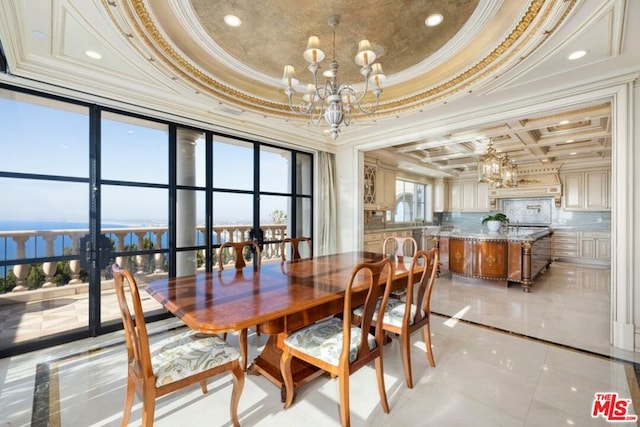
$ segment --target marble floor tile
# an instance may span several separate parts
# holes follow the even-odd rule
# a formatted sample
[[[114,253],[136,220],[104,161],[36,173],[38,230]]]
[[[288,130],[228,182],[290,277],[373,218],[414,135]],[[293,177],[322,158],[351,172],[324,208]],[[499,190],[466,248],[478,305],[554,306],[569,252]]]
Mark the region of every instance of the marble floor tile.
[[[610,425],[603,417],[591,418],[591,411],[596,392],[618,393],[620,398],[631,400],[630,414],[640,407],[636,354],[610,347],[608,333],[608,270],[559,265],[549,269],[534,286],[531,293],[524,293],[519,286],[485,287],[462,283],[451,277],[438,278],[432,301],[431,332],[436,368],[429,366],[421,333],[412,337],[411,354],[414,388],[406,388],[398,341],[394,336],[384,350],[385,383],[391,412],[385,415],[380,405],[373,365],[365,367],[351,376],[350,398],[352,426],[573,426]],[[126,354],[123,342],[123,333],[118,332],[0,360],[0,426],[56,425],[69,426],[119,426],[123,407],[126,373]],[[323,376],[299,388],[293,407],[283,410],[279,389],[261,376],[247,375],[239,409],[242,426],[340,426],[337,380]],[[209,394],[203,395],[198,386],[158,399],[155,426],[229,426],[230,375],[222,375],[209,381]],[[19,324],[21,334],[40,333],[45,318],[49,327],[57,327],[60,318],[51,306],[45,317],[35,305]],[[177,319],[170,319],[148,325],[153,340],[185,329]],[[268,337],[249,332],[250,360],[260,353]],[[137,397],[130,425],[139,425],[141,405]],[[87,315],[82,305],[72,312],[77,319]],[[228,334],[228,342],[237,345],[237,334]],[[0,337],[16,335],[2,330]]]

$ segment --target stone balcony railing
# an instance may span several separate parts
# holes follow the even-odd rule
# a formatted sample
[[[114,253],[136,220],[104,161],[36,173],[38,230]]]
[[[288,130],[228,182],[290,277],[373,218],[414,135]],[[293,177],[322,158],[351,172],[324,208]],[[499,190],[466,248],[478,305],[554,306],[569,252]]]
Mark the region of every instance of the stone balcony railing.
[[[58,230],[24,231],[0,231],[0,243],[7,249],[15,249],[15,255],[2,261],[18,261],[28,258],[47,258],[59,256],[77,256],[78,258],[67,261],[72,278],[67,283],[57,284],[53,281],[57,267],[57,261],[38,263],[43,272],[44,282],[36,289],[59,288],[64,286],[81,284],[80,247],[81,238],[89,233],[87,229],[62,229]],[[165,253],[146,254],[136,254],[136,252],[150,249],[142,247],[145,240],[151,242],[153,250],[169,249],[166,244],[168,239],[166,227],[124,227],[101,229],[102,233],[113,241],[114,251],[121,254],[115,260],[122,266],[130,269],[140,276],[160,277],[166,274]],[[215,245],[226,242],[248,240],[252,227],[248,225],[221,225],[213,227],[213,238]],[[27,276],[31,264],[16,264],[5,266],[6,271],[5,278],[11,270],[16,277],[16,286],[11,290],[11,294],[35,290],[32,285],[30,290],[27,285]],[[282,224],[261,225],[265,241],[280,241],[286,237],[286,225]],[[264,244],[262,255],[262,262],[279,259],[281,245],[275,244]],[[204,226],[197,227],[199,241],[203,240]],[[122,252],[132,252],[132,257],[122,256]],[[204,259],[204,249],[201,257]],[[213,260],[214,266],[217,258]]]

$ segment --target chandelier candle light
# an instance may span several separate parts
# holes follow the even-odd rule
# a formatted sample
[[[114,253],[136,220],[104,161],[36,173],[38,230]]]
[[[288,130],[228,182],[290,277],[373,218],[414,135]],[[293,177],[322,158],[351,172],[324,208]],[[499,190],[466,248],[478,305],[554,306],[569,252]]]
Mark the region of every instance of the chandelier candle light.
[[[358,91],[349,83],[338,83],[338,63],[335,58],[335,29],[340,21],[339,16],[332,15],[328,20],[329,26],[333,28],[333,54],[334,58],[329,65],[329,69],[322,74],[328,78],[323,87],[318,86],[318,72],[320,68],[320,63],[325,57],[324,51],[320,49],[318,37],[314,36],[309,37],[307,47],[303,54],[304,59],[310,63],[308,67],[313,76],[313,83],[308,85],[299,105],[295,106],[293,102],[293,97],[296,92],[295,87],[299,83],[295,76],[295,68],[291,65],[284,65],[283,80],[286,86],[285,93],[288,97],[290,108],[294,113],[308,115],[311,123],[319,124],[323,117],[330,126],[329,133],[334,141],[337,137],[340,131],[339,127],[343,122],[345,126],[350,126],[352,113],[354,106],[366,114],[372,114],[377,110],[382,89],[379,84],[384,81],[385,76],[379,63],[374,63],[376,56],[368,40],[360,41],[354,63],[361,66],[360,72],[364,78],[364,87],[363,91]],[[375,97],[375,105],[369,108],[360,104],[369,90],[369,83],[373,86],[372,92]]]
[[[486,153],[478,158],[478,182],[488,183],[491,186],[499,188],[502,187],[517,187],[517,165],[510,159],[508,155],[499,155],[493,145],[490,138]]]

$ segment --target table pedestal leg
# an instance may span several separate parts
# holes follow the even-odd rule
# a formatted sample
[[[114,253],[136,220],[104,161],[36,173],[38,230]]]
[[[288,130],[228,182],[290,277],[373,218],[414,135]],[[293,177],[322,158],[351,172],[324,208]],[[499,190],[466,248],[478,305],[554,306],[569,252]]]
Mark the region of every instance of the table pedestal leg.
[[[286,336],[285,334],[279,334],[270,336],[262,352],[247,369],[247,373],[253,375],[262,375],[275,385],[281,389],[281,397],[283,403],[286,399],[286,391],[280,369],[280,360],[282,353],[282,342]],[[292,363],[292,371],[294,383],[294,387],[298,387],[320,376],[325,372],[294,357]]]

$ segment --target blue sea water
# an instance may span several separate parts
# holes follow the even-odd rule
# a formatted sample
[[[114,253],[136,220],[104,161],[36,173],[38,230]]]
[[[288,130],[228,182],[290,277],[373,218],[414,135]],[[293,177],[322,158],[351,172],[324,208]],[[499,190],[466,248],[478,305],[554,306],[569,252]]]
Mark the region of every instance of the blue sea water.
[[[84,230],[88,233],[89,223],[77,222],[49,221],[38,221],[0,220],[0,233],[4,231],[40,231],[63,230]],[[46,240],[41,236],[30,236],[25,244],[25,258],[35,258],[49,256],[46,252]],[[11,261],[16,259],[18,245],[12,237],[4,237],[0,235],[0,262],[5,262],[11,269]],[[73,247],[73,242],[70,236],[62,234],[55,238],[53,245],[53,256],[60,256],[64,254],[64,249]],[[152,226],[157,227],[158,223],[146,225],[138,223],[134,224],[116,223],[102,223],[102,230],[108,229]],[[150,239],[156,248],[168,248],[168,232],[162,235],[160,245],[158,245],[156,233],[147,233],[144,237]],[[138,236],[134,233],[128,233],[125,239],[125,245],[135,244],[139,249],[141,245]],[[197,245],[204,245],[204,237],[201,233],[197,233]],[[6,267],[0,265],[0,276],[4,276]],[[109,238],[116,240],[117,236],[106,234]]]
[[[0,232],[5,231],[32,231],[55,230],[85,230],[88,232],[89,227],[88,223],[76,222],[40,221],[0,221]],[[46,240],[41,236],[30,236],[26,242],[25,247],[25,256],[28,258],[42,257],[47,256],[46,249]],[[16,259],[17,245],[13,238],[0,236],[0,261],[10,261]],[[74,245],[69,235],[60,235],[53,241],[53,256],[58,256],[63,255],[65,248],[70,248]],[[132,227],[125,224],[103,223],[102,229],[123,228]],[[139,248],[138,236],[132,233],[125,239],[126,244],[136,244]],[[153,242],[155,247],[158,247],[155,233],[148,233],[145,237],[149,238]],[[162,247],[166,247],[167,243],[167,238],[166,233],[162,237]],[[0,275],[4,275],[6,267],[0,266]],[[115,239],[115,236],[108,236],[111,237]]]

